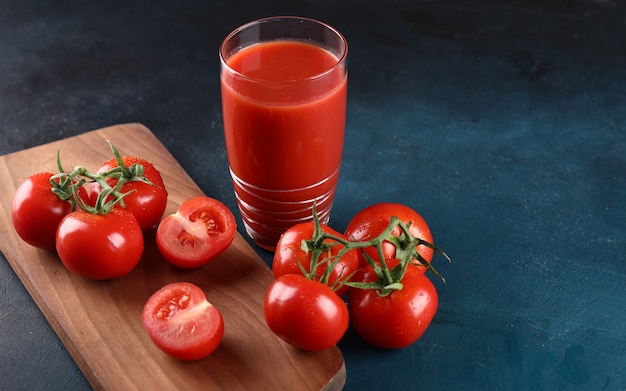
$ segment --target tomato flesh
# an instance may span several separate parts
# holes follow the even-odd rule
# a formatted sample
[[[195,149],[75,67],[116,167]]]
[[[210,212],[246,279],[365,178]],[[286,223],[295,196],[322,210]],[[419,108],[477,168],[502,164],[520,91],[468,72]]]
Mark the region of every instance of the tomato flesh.
[[[124,276],[132,271],[138,263],[143,253],[144,245],[143,234],[137,221],[133,214],[122,209],[114,209],[106,214],[93,214],[82,211],[72,212],[65,216],[59,225],[56,236],[56,250],[63,264],[72,272],[89,279],[102,280],[118,278]]]
[[[412,236],[419,238],[429,243],[433,243],[433,238],[427,223],[421,215],[411,208],[403,204],[391,203],[380,203],[369,206],[357,213],[349,223],[344,233],[347,238],[352,241],[366,241],[378,236],[387,228],[393,216],[398,217],[404,224],[411,223],[409,230]],[[388,241],[383,241],[383,254],[385,259],[390,259],[398,257],[395,245]],[[434,250],[424,245],[420,245],[416,247],[419,254],[429,263],[432,259]],[[378,260],[378,253],[374,247],[364,249],[374,260]],[[400,236],[401,232],[398,227],[392,231],[392,236]],[[361,266],[367,265],[364,256],[360,253]],[[426,271],[426,266],[419,266],[422,272]],[[414,259],[414,263],[421,265],[419,261]]]
[[[302,240],[311,240],[314,232],[314,222],[306,222],[295,225],[282,234],[277,244],[275,253],[273,259],[272,269],[273,273],[276,278],[286,274],[302,274],[299,264],[305,269],[307,273],[310,273],[312,256],[311,252],[305,252],[301,247]],[[337,260],[329,277],[328,285],[332,287],[336,285],[340,282],[347,281],[352,274],[358,269],[359,265],[358,250],[351,250]],[[316,272],[318,279],[323,275],[330,263],[335,262],[335,258],[343,248],[343,245],[336,244],[328,251],[326,251],[320,255]],[[323,223],[321,229],[325,232],[341,238],[345,238],[343,235]],[[345,285],[337,288],[336,292],[340,297],[347,292],[348,286]],[[333,243],[330,239],[326,243]]]
[[[150,337],[159,349],[171,356],[180,360],[197,360],[207,356],[217,349],[223,338],[224,332],[224,325],[223,318],[219,310],[207,300],[203,291],[197,286],[188,282],[177,282],[166,285],[154,293],[145,304],[142,315],[142,321]]]
[[[300,274],[286,274],[273,281],[269,288],[264,301],[264,313],[267,325],[273,333],[292,345],[307,351],[319,351],[335,345],[344,335],[348,327],[349,319],[348,310],[342,299],[326,285],[314,280],[310,280]]]
[[[161,254],[171,263],[182,268],[195,268],[203,266],[214,259],[228,248],[234,239],[236,232],[236,222],[233,214],[223,203],[211,198],[203,196],[189,199],[182,203],[176,213],[168,216],[162,220],[157,229],[156,240],[157,246]]]

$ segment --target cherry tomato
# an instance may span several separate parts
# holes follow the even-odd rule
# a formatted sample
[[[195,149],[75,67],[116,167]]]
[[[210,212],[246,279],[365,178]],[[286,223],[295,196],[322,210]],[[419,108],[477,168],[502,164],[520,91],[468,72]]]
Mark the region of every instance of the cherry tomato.
[[[413,236],[421,239],[429,243],[433,243],[432,235],[426,222],[421,215],[409,207],[401,204],[393,203],[380,203],[367,207],[355,215],[346,228],[345,235],[350,241],[367,241],[381,234],[388,226],[392,216],[399,218],[404,224],[411,223],[409,230]],[[386,259],[392,259],[397,257],[395,245],[390,242],[386,241],[383,244],[383,254]],[[420,245],[416,247],[420,255],[429,263],[432,259],[434,250],[424,245]],[[378,260],[378,253],[374,247],[364,249],[374,260]],[[392,231],[392,235],[396,236],[400,236],[401,230],[397,228]],[[361,267],[367,264],[363,255],[360,253]],[[426,266],[419,266],[422,272],[426,271]],[[420,264],[418,260],[414,260],[415,263]]]
[[[126,182],[122,187],[121,193],[133,192],[123,198],[124,204],[124,208],[134,214],[140,224],[142,231],[146,231],[157,225],[163,214],[167,205],[167,200],[168,194],[164,185],[160,172],[155,168],[153,164],[144,159],[133,156],[122,156],[122,162],[127,168],[135,164],[141,164],[144,168],[144,175],[153,185],[140,181],[134,180]],[[105,162],[95,172],[99,174],[119,166],[116,158],[113,158]],[[90,183],[90,203],[93,205],[98,194],[101,190],[101,186],[96,182]],[[110,178],[106,181],[111,187],[115,187],[118,179]],[[118,203],[115,207],[122,208],[122,205]]]
[[[58,225],[65,216],[73,210],[70,203],[62,200],[52,192],[52,186],[49,179],[54,175],[49,172],[42,172],[33,175],[26,179],[17,189],[12,202],[11,216],[13,225],[21,239],[33,246],[48,250],[54,250],[56,246],[56,233]],[[86,193],[82,187],[79,191],[85,198]]]
[[[351,288],[348,294],[348,305],[350,309],[350,317],[355,331],[367,342],[376,347],[387,349],[397,349],[407,347],[419,339],[428,328],[438,308],[438,296],[435,287],[425,274],[419,271],[415,265],[409,264],[402,281],[403,286],[401,290],[392,291],[388,296],[380,296],[376,290]],[[369,264],[360,272],[359,281],[368,282],[376,281],[378,278]],[[392,259],[388,263],[390,268],[397,264],[397,260]]]
[[[273,333],[294,346],[307,351],[319,351],[335,345],[344,335],[348,327],[349,320],[348,309],[342,299],[326,285],[314,280],[309,280],[301,274],[285,274],[273,281],[269,288],[264,301],[264,313],[267,325]]]
[[[176,282],[166,285],[154,293],[145,304],[142,315],[143,324],[154,343],[164,352],[180,360],[196,360],[206,357],[218,347],[222,340],[224,333],[224,322],[220,311],[208,301],[203,291],[196,285],[186,282]]]
[[[143,253],[144,243],[143,234],[137,221],[133,214],[123,209],[114,209],[106,214],[93,214],[78,210],[70,213],[64,217],[58,227],[56,238],[56,249],[61,260],[68,270],[83,277],[96,280],[112,279],[121,277],[133,270],[138,263]]]
[[[286,274],[302,274],[299,265],[302,265],[307,272],[311,272],[311,260],[312,256],[311,252],[305,252],[301,247],[302,240],[310,240],[313,235],[315,222],[307,222],[295,225],[283,233],[278,241],[273,259],[272,269],[273,273],[276,278]],[[359,265],[358,250],[352,250],[343,255],[336,263],[329,277],[328,285],[332,287],[339,281],[345,281],[358,269]],[[337,255],[343,248],[343,245],[336,244],[328,251],[322,253],[319,258],[316,274],[319,279],[325,272],[328,264],[334,262]],[[323,223],[321,226],[323,231],[341,238],[346,238],[341,234]],[[340,297],[347,292],[348,286],[343,286],[335,291]],[[332,243],[332,240],[326,240],[325,243]]]
[[[161,254],[171,263],[182,268],[195,268],[203,266],[214,259],[228,248],[234,239],[236,232],[236,222],[233,214],[223,203],[208,197],[202,196],[189,199],[182,203],[175,214],[170,215],[163,219],[157,228],[156,239],[157,246]]]

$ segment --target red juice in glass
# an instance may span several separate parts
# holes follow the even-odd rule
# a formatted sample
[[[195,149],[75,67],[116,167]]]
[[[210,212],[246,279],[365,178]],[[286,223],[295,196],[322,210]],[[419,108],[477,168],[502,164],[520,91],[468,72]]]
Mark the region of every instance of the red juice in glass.
[[[219,50],[222,61],[221,84],[224,131],[232,180],[244,224],[249,235],[262,247],[272,249],[283,232],[295,224],[312,219],[312,209],[314,202],[321,220],[328,221],[339,174],[343,145],[346,114],[347,80],[345,61],[347,46],[342,36],[327,25],[308,19],[284,17],[261,20],[242,27],[231,34]]]

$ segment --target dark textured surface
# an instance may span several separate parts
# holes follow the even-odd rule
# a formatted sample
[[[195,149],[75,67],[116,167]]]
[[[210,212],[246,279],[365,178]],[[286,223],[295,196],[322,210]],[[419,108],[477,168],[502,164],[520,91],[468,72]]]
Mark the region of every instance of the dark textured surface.
[[[380,351],[368,347],[350,332],[340,344],[348,366],[346,390],[415,389],[444,390],[626,390],[626,123],[626,6],[610,1],[366,1],[352,4],[326,1],[138,1],[111,2],[0,0],[0,155],[117,123],[142,122],[156,134],[205,192],[236,208],[228,175],[220,112],[217,46],[231,29],[254,18],[279,14],[297,14],[321,19],[339,28],[348,38],[350,79],[347,133],[343,167],[331,225],[342,231],[356,211],[379,200],[410,204],[428,220],[437,243],[453,257],[453,264],[437,263],[448,284],[437,283],[441,306],[430,329],[414,346],[398,351]],[[0,390],[81,390],[90,388],[9,265],[3,258],[0,267]],[[270,263],[270,254],[258,251]]]

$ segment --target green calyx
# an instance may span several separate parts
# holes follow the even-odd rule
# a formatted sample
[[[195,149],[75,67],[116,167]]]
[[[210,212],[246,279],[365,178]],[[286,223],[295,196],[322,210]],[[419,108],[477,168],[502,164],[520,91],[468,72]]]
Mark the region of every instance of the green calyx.
[[[336,287],[330,287],[336,289],[344,285],[361,289],[375,289],[381,297],[388,295],[394,291],[403,289],[402,280],[407,271],[408,267],[423,266],[430,272],[445,283],[445,279],[434,267],[431,263],[423,258],[417,250],[418,246],[423,245],[432,249],[444,257],[449,262],[451,261],[447,254],[437,246],[420,238],[413,236],[410,232],[410,223],[406,224],[397,217],[393,216],[385,230],[375,237],[366,241],[351,241],[323,231],[314,206],[313,211],[314,231],[311,240],[302,240],[301,249],[306,252],[311,252],[311,272],[307,273],[300,264],[301,271],[310,279],[315,278],[317,268],[321,266],[325,267],[324,272],[319,280],[323,283],[328,283],[328,279],[333,269],[344,254],[355,249],[361,251],[367,262],[373,270],[377,277],[377,281],[367,282],[349,282],[350,277],[341,280]],[[383,254],[383,242],[391,242],[396,248],[395,256],[400,262],[390,269]],[[320,262],[320,256],[325,252],[329,252],[332,247],[338,245],[343,246],[336,256],[327,258]],[[364,249],[372,247],[376,249],[379,262],[372,258]],[[392,234],[396,228],[400,228],[400,235],[396,236]]]
[[[144,176],[144,167],[140,164],[136,164],[126,167],[120,154],[111,142],[107,141],[117,161],[117,166],[102,173],[93,173],[83,166],[75,166],[71,172],[66,172],[62,165],[60,157],[60,147],[57,151],[57,167],[59,172],[50,178],[51,191],[61,199],[68,202],[72,205],[72,210],[79,208],[89,213],[96,214],[105,214],[110,212],[117,203],[125,207],[124,198],[133,191],[122,193],[122,188],[126,182],[139,181],[156,186]],[[79,189],[87,182],[97,182],[101,189],[93,206],[89,205],[79,194]],[[116,180],[115,187],[108,184],[112,179]]]
[[[328,285],[331,274],[339,261],[348,251],[352,250],[351,246],[346,246],[348,242],[341,238],[329,233],[323,231],[316,209],[315,203],[313,206],[313,216],[314,228],[312,238],[308,240],[303,239],[301,242],[301,250],[307,254],[311,253],[310,271],[308,272],[298,261],[298,266],[305,277],[312,280],[318,279],[322,283]],[[343,286],[353,275],[345,276],[339,275],[331,289],[337,290]],[[333,246],[344,245],[336,255],[332,255],[331,251]],[[320,267],[324,267],[323,272],[319,278],[317,272]],[[322,259],[322,254],[328,255]]]

